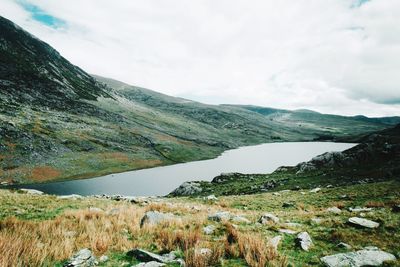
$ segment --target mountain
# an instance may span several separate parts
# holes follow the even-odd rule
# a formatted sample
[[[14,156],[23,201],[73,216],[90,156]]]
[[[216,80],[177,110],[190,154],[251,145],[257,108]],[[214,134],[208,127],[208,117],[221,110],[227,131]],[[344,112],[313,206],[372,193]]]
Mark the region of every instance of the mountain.
[[[291,111],[228,105],[208,105],[159,93],[106,78],[90,75],[64,58],[54,49],[5,18],[0,19],[0,183],[24,183],[92,177],[117,172],[215,157],[225,150],[246,145],[280,141],[345,140],[371,132],[387,128],[391,124],[384,120],[370,120],[300,111]]]

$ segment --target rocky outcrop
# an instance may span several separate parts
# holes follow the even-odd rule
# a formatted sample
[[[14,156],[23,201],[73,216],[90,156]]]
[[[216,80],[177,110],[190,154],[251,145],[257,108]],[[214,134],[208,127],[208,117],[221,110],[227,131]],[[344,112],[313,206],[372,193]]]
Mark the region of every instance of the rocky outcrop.
[[[209,215],[208,218],[209,220],[218,222],[230,220],[232,216],[230,212],[226,211],[219,211]]]
[[[145,262],[149,265],[140,265],[143,266],[165,266],[163,265],[155,265],[155,263],[159,263],[164,264],[173,263],[178,264],[181,266],[185,266],[185,264],[183,260],[176,257],[176,255],[175,251],[166,254],[160,255],[141,249],[133,249],[127,253],[127,256],[136,258],[138,260],[144,262]]]
[[[367,248],[355,252],[343,253],[323,257],[321,260],[326,266],[331,267],[351,267],[372,266],[378,266],[382,265],[386,261],[391,261],[396,260],[395,256],[389,253],[382,251],[375,247],[367,247]]]
[[[302,232],[297,235],[296,242],[303,250],[308,251],[310,248],[312,244],[312,240],[310,236],[307,232]]]
[[[275,224],[279,222],[279,218],[274,215],[270,213],[266,213],[264,214],[259,218],[258,222],[262,224]]]
[[[185,182],[182,184],[180,186],[170,193],[170,195],[175,196],[188,196],[197,194],[202,192],[202,188],[200,183],[195,181],[188,181],[190,182]]]
[[[349,223],[355,226],[369,228],[375,228],[379,227],[379,223],[375,222],[371,220],[366,219],[357,217],[352,217],[348,219],[348,221]]]

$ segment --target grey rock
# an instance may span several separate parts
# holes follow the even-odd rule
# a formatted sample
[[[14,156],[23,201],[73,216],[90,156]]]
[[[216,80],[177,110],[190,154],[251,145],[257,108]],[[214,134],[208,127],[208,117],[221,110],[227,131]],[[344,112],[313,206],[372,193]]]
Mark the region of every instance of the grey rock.
[[[279,229],[279,232],[282,233],[286,234],[293,235],[297,233],[298,232],[290,229]]]
[[[225,211],[220,211],[213,214],[210,214],[208,217],[209,220],[220,222],[220,221],[229,220],[232,216],[229,212]]]
[[[169,263],[177,263],[181,265],[182,266],[184,266],[184,261],[181,259],[177,259],[174,251],[171,252],[163,255],[159,255],[142,249],[134,249],[130,251],[126,254],[130,257],[133,257],[140,261],[144,262],[148,262]]]
[[[212,201],[216,201],[219,199],[214,195],[210,195],[206,197],[204,197],[205,200]]]
[[[133,266],[137,267],[157,267],[166,266],[166,264],[155,261],[150,261],[152,262],[148,262],[140,263],[136,265]]]
[[[340,214],[342,211],[342,210],[336,207],[331,207],[329,208],[325,211],[336,214]]]
[[[322,189],[318,187],[316,188],[315,188],[309,191],[311,193],[316,193],[320,191]]]
[[[366,219],[357,217],[352,217],[348,219],[348,222],[354,225],[359,226],[365,227],[368,228],[375,228],[379,227],[379,223]]]
[[[66,264],[64,264],[64,267],[88,267],[95,266],[96,262],[96,260],[94,256],[90,250],[86,248],[87,249],[82,249],[70,258]]]
[[[312,244],[312,240],[310,236],[307,232],[302,232],[298,234],[296,240],[297,243],[303,250],[308,251]]]
[[[209,225],[203,228],[203,232],[208,235],[209,235],[213,234],[216,228],[214,225]]]
[[[352,212],[365,212],[372,211],[372,208],[362,207],[357,207],[353,208],[349,208],[349,211]]]
[[[199,248],[195,250],[195,253],[200,255],[203,256],[208,256],[212,255],[212,250],[208,248]]]
[[[90,207],[89,210],[91,212],[100,212],[98,213],[103,212],[103,210],[99,208],[95,207]]]
[[[140,227],[142,227],[146,224],[153,225],[163,222],[176,219],[176,218],[173,214],[169,213],[164,213],[156,211],[149,211],[145,213],[145,214],[142,218],[140,223]]]
[[[331,267],[351,267],[372,266],[378,266],[382,265],[386,261],[391,261],[396,260],[395,256],[389,253],[380,250],[376,248],[367,248],[355,252],[343,253],[322,257],[321,260],[326,266]]]
[[[185,182],[173,191],[172,190],[171,195],[180,196],[187,196],[196,194],[202,192],[202,189],[200,183],[195,181],[188,181],[190,182]]]
[[[108,256],[104,255],[103,255],[99,258],[99,262],[102,263],[107,262],[109,260]]]
[[[278,247],[282,239],[282,236],[278,235],[279,236],[276,236],[268,240],[267,245],[274,249],[276,252],[278,249]]]
[[[319,218],[313,218],[312,217],[311,222],[318,225],[322,223],[323,221],[323,219]]]
[[[246,218],[242,216],[236,215],[237,216],[233,216],[231,219],[231,221],[235,222],[236,223],[245,223],[247,224],[252,222]]]
[[[274,215],[270,213],[266,213],[262,215],[258,221],[259,223],[264,224],[274,224],[279,223],[279,218]]]

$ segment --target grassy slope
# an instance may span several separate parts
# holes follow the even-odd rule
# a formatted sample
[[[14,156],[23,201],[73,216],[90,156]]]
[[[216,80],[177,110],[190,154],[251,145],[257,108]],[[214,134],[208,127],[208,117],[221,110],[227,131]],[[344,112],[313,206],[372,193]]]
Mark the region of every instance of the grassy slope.
[[[254,257],[269,256],[270,264],[299,266],[320,265],[319,257],[346,251],[336,246],[340,242],[345,242],[353,246],[354,251],[367,246],[377,246],[386,251],[396,254],[398,247],[400,214],[390,211],[394,204],[400,204],[400,185],[398,181],[388,181],[374,184],[365,184],[322,189],[319,193],[311,193],[307,190],[283,192],[278,195],[267,193],[243,196],[233,196],[221,197],[214,203],[195,198],[161,199],[148,204],[135,204],[90,198],[78,200],[61,200],[53,196],[35,196],[9,192],[4,190],[0,191],[0,248],[4,257],[0,257],[0,265],[49,266],[60,264],[81,248],[88,247],[98,256],[105,254],[109,256],[111,260],[99,266],[118,266],[125,263],[133,264],[138,262],[126,256],[127,251],[136,247],[147,249],[157,253],[178,250],[190,266],[204,266],[208,260],[210,265],[227,266],[258,266]],[[268,249],[266,243],[268,239],[277,235],[280,228],[302,231],[307,231],[312,237],[314,244],[308,253],[295,247],[294,236],[285,235],[276,255]],[[182,219],[178,222],[172,222],[158,226],[139,228],[140,220],[146,210],[157,210],[174,213]],[[346,224],[347,219],[358,214],[347,211],[347,208],[356,206],[374,207],[372,212],[366,212],[365,217],[379,222],[381,226],[376,229],[359,229]],[[239,224],[235,231],[228,223],[219,223],[208,221],[207,216],[210,212],[222,210],[244,216],[250,220],[251,224]],[[277,225],[256,225],[256,221],[263,212],[272,212],[281,219]],[[206,259],[193,255],[193,249],[207,247],[212,249],[214,259]],[[212,224],[218,228],[213,235],[203,235],[202,227]],[[341,207],[343,211],[340,215],[329,213],[325,209],[333,206]],[[282,204],[289,201],[296,203],[296,207],[282,208]],[[229,245],[226,241],[229,234],[235,236],[234,242]],[[89,207],[99,207],[105,212],[90,212]],[[286,226],[286,222],[299,222],[300,226]],[[313,223],[311,218],[319,218],[323,221],[319,224]],[[109,215],[108,212],[118,208],[117,215]],[[239,251],[251,251],[246,258]],[[390,266],[400,266],[399,261]]]

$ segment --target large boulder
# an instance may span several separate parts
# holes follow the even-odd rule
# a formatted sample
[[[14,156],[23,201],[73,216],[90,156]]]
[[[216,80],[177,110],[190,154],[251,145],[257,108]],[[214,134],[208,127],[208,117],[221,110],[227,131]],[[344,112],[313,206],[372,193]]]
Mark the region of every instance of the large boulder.
[[[352,217],[348,219],[348,222],[353,225],[361,227],[371,228],[375,228],[379,227],[379,223],[367,219],[356,217]]]
[[[193,181],[187,181],[189,182],[185,182],[182,184],[180,186],[170,193],[170,195],[177,196],[188,196],[200,193],[201,191],[202,193],[202,188],[199,182]]]
[[[185,264],[183,260],[176,257],[175,252],[173,251],[169,253],[161,255],[156,254],[142,249],[133,249],[127,253],[127,256],[136,258],[138,260],[142,262],[151,263],[151,262],[154,264],[155,262],[164,264],[169,263],[175,263],[180,265],[181,266],[185,266]],[[150,265],[142,265],[145,266],[163,266],[165,265],[153,265],[149,264]]]
[[[145,213],[145,214],[142,218],[140,223],[140,227],[142,227],[147,224],[150,225],[155,225],[163,222],[172,220],[176,219],[176,216],[171,213],[164,213],[156,211],[149,211]]]
[[[90,250],[86,248],[84,249],[82,249],[75,254],[68,260],[66,264],[64,264],[64,267],[88,267],[95,266],[96,264],[96,260],[94,256]]]
[[[343,253],[323,257],[321,260],[326,266],[331,267],[350,267],[373,266],[378,266],[382,265],[386,261],[391,261],[396,260],[395,256],[389,253],[382,251],[375,247],[370,247],[355,252]]]
[[[217,222],[230,220],[232,216],[230,212],[226,211],[218,211],[218,212],[211,214],[208,217],[209,220],[215,221]]]
[[[38,190],[32,189],[19,189],[20,192],[33,195],[42,195],[45,193],[43,192]]]

